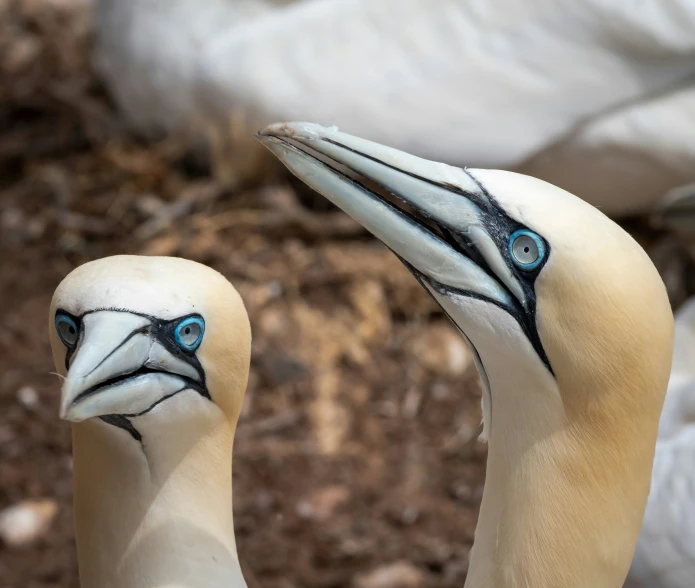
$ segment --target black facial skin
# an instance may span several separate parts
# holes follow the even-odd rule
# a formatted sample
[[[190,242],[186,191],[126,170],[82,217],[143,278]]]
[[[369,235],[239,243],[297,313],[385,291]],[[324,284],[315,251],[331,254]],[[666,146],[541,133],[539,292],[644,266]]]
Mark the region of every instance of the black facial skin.
[[[536,326],[536,314],[537,302],[535,292],[535,280],[547,262],[552,249],[545,238],[507,215],[476,178],[466,171],[469,177],[476,183],[487,198],[487,202],[472,193],[465,192],[456,187],[441,185],[441,187],[460,194],[478,205],[485,213],[483,219],[486,231],[493,240],[508,267],[516,277],[526,296],[527,303],[524,308],[503,282],[496,277],[483,257],[465,235],[440,226],[435,222],[443,237],[452,248],[473,261],[508,292],[513,303],[510,307],[476,293],[457,289],[434,281],[424,276],[417,276],[419,281],[424,280],[436,291],[442,294],[449,292],[481,299],[501,307],[516,319],[539,357],[554,376],[553,369],[543,348]],[[531,270],[524,270],[514,263],[509,252],[509,241],[512,234],[521,229],[530,230],[543,241],[545,248],[545,256],[539,265]],[[409,266],[410,272],[418,272]]]
[[[185,384],[182,388],[160,399],[142,412],[133,414],[126,414],[104,415],[100,417],[102,421],[127,431],[137,442],[142,442],[142,436],[132,423],[131,419],[145,414],[151,411],[154,407],[184,390],[194,390],[208,400],[212,401],[206,386],[205,373],[194,351],[186,350],[177,344],[175,336],[175,328],[184,320],[193,316],[204,320],[202,316],[195,313],[169,320],[163,320],[153,316],[123,309],[111,308],[101,308],[86,312],[79,316],[74,315],[61,309],[56,310],[56,318],[59,314],[69,316],[77,325],[79,332],[78,342],[73,346],[67,346],[65,362],[66,370],[70,369],[70,364],[75,352],[80,346],[84,337],[83,318],[87,315],[95,312],[104,311],[126,312],[148,319],[151,323],[129,333],[124,340],[103,359],[101,364],[134,336],[141,333],[148,334],[159,343],[176,358],[192,366],[200,376],[200,382],[175,373],[175,376],[184,380]],[[81,399],[98,392],[106,386],[123,382],[146,373],[169,372],[148,368],[143,366],[133,372],[117,375],[82,392],[75,400]]]
[[[312,155],[299,149],[304,155],[313,158],[316,164],[325,167],[345,181],[356,185],[367,195],[387,206],[396,214],[447,242],[451,248],[469,258],[509,293],[512,303],[508,306],[474,292],[453,288],[425,276],[395,252],[396,255],[423,286],[427,284],[440,294],[454,293],[486,301],[502,308],[516,319],[541,360],[554,377],[554,372],[542,345],[536,323],[536,308],[535,281],[551,254],[551,247],[545,238],[526,226],[508,216],[482,184],[468,170],[463,170],[480,189],[483,195],[463,190],[458,186],[434,181],[390,165],[376,158],[331,139],[323,138],[322,140],[424,182],[461,196],[479,207],[483,213],[483,221],[487,233],[493,240],[508,267],[518,280],[526,297],[526,303],[523,307],[514,295],[489,267],[484,258],[466,235],[443,226],[428,216],[425,211],[416,210],[417,216],[401,209],[369,188],[361,182],[344,174],[330,163],[319,160]],[[545,246],[545,257],[537,267],[529,271],[522,270],[513,261],[509,252],[509,240],[512,234],[521,229],[526,229],[539,236]],[[404,197],[381,186],[393,197],[414,209]],[[340,162],[344,166],[361,176],[359,170]],[[285,147],[297,150],[297,146],[286,142]]]

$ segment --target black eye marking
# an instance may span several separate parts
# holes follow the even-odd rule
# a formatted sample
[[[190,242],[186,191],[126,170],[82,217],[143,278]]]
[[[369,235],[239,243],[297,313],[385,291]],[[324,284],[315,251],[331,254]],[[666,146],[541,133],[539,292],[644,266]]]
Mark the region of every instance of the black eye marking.
[[[106,423],[122,429],[129,433],[133,438],[142,445],[142,436],[129,419],[123,415],[104,415],[99,418]]]
[[[509,268],[513,273],[524,291],[527,301],[524,309],[520,305],[516,312],[511,313],[521,325],[531,343],[542,361],[554,376],[554,372],[542,344],[536,323],[537,301],[535,291],[535,281],[552,254],[551,246],[545,238],[518,221],[510,217],[476,177],[467,170],[463,170],[477,184],[485,198],[477,200],[477,204],[485,210],[484,220],[486,231],[490,235]],[[512,246],[513,238],[521,234],[531,236],[536,247],[542,252],[537,263],[523,264],[515,260]],[[516,299],[501,280],[497,280],[501,287],[507,289],[511,297]],[[482,267],[494,277],[495,275],[483,261]],[[479,259],[475,259],[476,263],[480,265]]]
[[[543,347],[535,325],[535,320],[531,321],[527,320],[527,313],[522,309],[520,304],[508,306],[497,301],[474,292],[451,287],[440,283],[423,274],[401,257],[397,256],[406,267],[431,296],[449,319],[457,325],[438,301],[432,294],[430,289],[444,296],[453,294],[481,300],[499,307],[514,318],[519,325],[541,360],[554,377],[554,372]],[[534,303],[532,316],[535,317],[535,305]],[[510,293],[511,299],[516,300]]]
[[[517,301],[516,296],[489,266],[485,258],[466,234],[434,222],[440,232],[437,236],[441,237],[454,249],[470,259],[498,283],[501,288],[505,289],[514,303],[510,306],[504,305],[473,292],[459,290],[437,282],[423,275],[394,252],[421,284],[426,283],[441,294],[454,293],[468,297],[481,299],[499,306],[509,313],[518,323],[539,357],[553,376],[554,372],[541,342],[536,321],[537,303],[535,292],[535,281],[551,255],[551,248],[547,240],[507,214],[495,199],[474,175],[464,168],[463,172],[470,177],[479,188],[480,193],[474,193],[446,183],[419,178],[449,191],[459,194],[479,207],[484,213],[482,217],[485,231],[489,235],[509,269],[517,280],[524,293],[525,300],[523,304]],[[542,254],[534,262],[523,264],[513,258],[514,251],[509,242],[520,233],[530,237],[534,245]],[[531,252],[531,246],[528,251],[517,252],[522,256]]]
[[[194,313],[166,321],[151,316],[146,317],[152,322],[152,332],[159,342],[175,357],[189,364],[198,372],[201,382],[195,389],[203,396],[212,401],[205,382],[205,373],[196,355],[196,351],[204,336],[204,329],[205,321],[201,315]],[[196,325],[200,328],[200,332],[194,345],[188,346],[180,342],[179,327],[187,325]]]
[[[66,348],[65,366],[68,371],[70,361],[78,346],[83,333],[82,324],[82,318],[74,315],[62,309],[57,309],[54,318],[55,327],[59,338]]]

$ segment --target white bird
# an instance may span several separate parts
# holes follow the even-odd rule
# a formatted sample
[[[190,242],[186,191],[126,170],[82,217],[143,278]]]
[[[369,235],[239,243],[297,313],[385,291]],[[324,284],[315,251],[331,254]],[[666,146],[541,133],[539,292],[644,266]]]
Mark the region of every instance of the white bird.
[[[232,144],[243,169],[254,151],[245,140],[250,127],[280,119],[311,119],[342,126],[373,140],[448,163],[520,170],[568,189],[610,214],[627,214],[647,210],[670,189],[695,180],[695,4],[690,0],[483,0],[243,0],[97,0],[96,63],[117,102],[134,126],[143,131],[183,131],[212,140],[214,151],[227,151],[225,143]]]
[[[75,521],[80,580],[83,588],[231,588],[245,586],[237,557],[232,516],[232,444],[246,385],[250,358],[250,324],[240,296],[222,275],[195,262],[171,258],[117,256],[88,263],[75,269],[57,288],[51,305],[49,331],[57,372],[67,377],[62,388],[61,416],[73,423]]]
[[[483,382],[484,433],[489,443],[485,486],[466,588],[621,588],[629,570],[647,501],[660,414],[670,371],[673,340],[673,319],[665,288],[649,257],[630,236],[599,211],[566,192],[540,180],[509,172],[456,168],[423,159],[331,129],[307,123],[284,123],[268,126],[258,137],[295,175],[353,217],[395,252],[470,342]],[[372,189],[339,171],[346,168],[376,188]],[[381,193],[407,205],[407,213]]]
[[[672,372],[661,418],[650,493],[642,529],[631,568],[626,588],[692,588],[695,578],[695,298],[676,314],[674,354]]]

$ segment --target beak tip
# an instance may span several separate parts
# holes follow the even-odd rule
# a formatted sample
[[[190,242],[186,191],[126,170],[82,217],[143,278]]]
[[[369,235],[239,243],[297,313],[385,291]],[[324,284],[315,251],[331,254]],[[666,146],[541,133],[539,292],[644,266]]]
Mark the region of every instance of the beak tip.
[[[272,137],[286,137],[294,135],[290,125],[293,123],[281,122],[272,123],[259,130],[254,136],[260,140]]]
[[[59,410],[59,418],[62,420],[70,420],[69,417],[70,407],[70,403],[63,400],[61,403]]]
[[[72,406],[68,406],[60,409],[59,414],[59,418],[64,421],[72,423],[78,423],[86,419],[80,417],[76,412]]]
[[[256,134],[255,136],[263,146],[269,150],[275,156],[282,161],[283,152],[280,148],[282,144],[281,140],[271,136],[263,136]]]
[[[63,386],[59,410],[59,419],[73,422],[74,421],[72,413],[73,412],[75,391],[71,381],[67,380],[66,381]]]
[[[324,127],[315,123],[305,122],[276,122],[268,125],[255,134],[256,138],[263,141],[263,138],[290,139],[301,141],[319,140],[337,131],[337,127]]]

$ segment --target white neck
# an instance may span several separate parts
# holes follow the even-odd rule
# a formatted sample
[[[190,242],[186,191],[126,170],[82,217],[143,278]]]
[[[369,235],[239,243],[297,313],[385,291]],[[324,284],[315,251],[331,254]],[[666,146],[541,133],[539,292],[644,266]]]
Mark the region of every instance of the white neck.
[[[466,310],[465,332],[479,352],[492,391],[484,407],[489,446],[485,487],[465,588],[620,588],[627,574],[646,506],[656,433],[659,395],[633,394],[620,389],[621,381],[590,394],[572,377],[564,390],[538,358],[525,336],[499,338],[499,332],[509,334],[519,330],[513,318],[503,311],[471,298],[464,298],[457,304]],[[447,297],[438,298],[451,317],[460,311]]]
[[[245,585],[238,561],[234,535],[232,505],[232,451],[234,428],[214,404],[202,398],[191,398],[194,392],[185,392],[167,401],[166,407],[138,418],[135,424],[142,435],[142,445],[125,432],[95,419],[73,425],[75,514],[79,568],[82,588],[233,588]],[[197,403],[192,411],[190,402]]]

